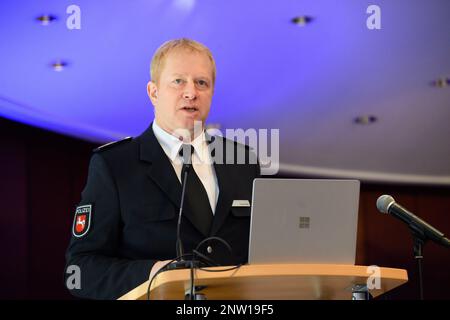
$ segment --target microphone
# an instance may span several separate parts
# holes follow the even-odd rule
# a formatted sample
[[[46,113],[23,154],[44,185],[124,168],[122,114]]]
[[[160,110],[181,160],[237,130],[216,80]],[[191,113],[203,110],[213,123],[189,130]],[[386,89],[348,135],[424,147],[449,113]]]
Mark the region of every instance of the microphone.
[[[450,240],[446,238],[444,234],[426,222],[398,204],[392,196],[388,195],[381,195],[377,200],[376,205],[379,211],[383,213],[388,213],[407,224],[413,231],[417,231],[417,230],[429,239],[445,247],[450,247]]]
[[[177,228],[177,232],[176,251],[177,256],[180,257],[180,261],[184,261],[182,257],[184,253],[180,232],[181,228],[181,222],[183,210],[184,199],[186,186],[188,175],[192,165],[192,155],[194,151],[193,145],[183,144],[179,152],[180,157],[183,159],[183,164],[181,172],[182,190],[179,213]]]
[[[179,211],[179,215],[177,225],[176,255],[179,258],[178,261],[172,263],[167,266],[166,270],[181,269],[191,268],[193,266],[193,262],[184,260],[183,256],[184,252],[181,236],[181,222],[183,214],[184,201],[186,190],[186,186],[189,172],[192,166],[192,154],[194,151],[194,146],[187,144],[183,144],[179,152],[180,157],[183,159],[183,164],[181,172],[182,191],[181,196]]]

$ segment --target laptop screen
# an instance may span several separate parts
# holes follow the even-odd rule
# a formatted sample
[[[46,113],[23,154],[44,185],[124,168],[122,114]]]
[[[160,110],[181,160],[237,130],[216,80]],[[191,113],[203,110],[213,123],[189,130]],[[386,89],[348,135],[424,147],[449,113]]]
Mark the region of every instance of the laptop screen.
[[[286,179],[254,179],[249,250],[249,264],[286,263],[349,264],[355,264],[358,213],[360,182],[356,180]]]

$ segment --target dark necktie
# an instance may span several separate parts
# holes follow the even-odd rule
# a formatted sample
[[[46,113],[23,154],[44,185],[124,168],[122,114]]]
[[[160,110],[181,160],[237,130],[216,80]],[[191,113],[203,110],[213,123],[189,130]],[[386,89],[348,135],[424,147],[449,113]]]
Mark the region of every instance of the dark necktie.
[[[187,183],[186,182],[185,196],[190,209],[192,221],[201,232],[206,236],[209,234],[213,219],[213,214],[207,193],[201,181],[197,175],[192,164],[192,154],[195,148],[191,145],[183,144],[179,153],[183,160],[184,165],[181,174],[181,181],[183,182],[186,170],[188,170]]]

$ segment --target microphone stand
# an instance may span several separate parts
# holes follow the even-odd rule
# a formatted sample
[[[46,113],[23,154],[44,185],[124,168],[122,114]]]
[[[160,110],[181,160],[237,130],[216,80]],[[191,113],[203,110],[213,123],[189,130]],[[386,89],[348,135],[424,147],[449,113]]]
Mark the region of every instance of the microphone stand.
[[[417,263],[417,267],[419,284],[419,294],[420,300],[424,300],[423,277],[423,247],[427,240],[427,238],[423,230],[414,223],[409,223],[409,227],[411,231],[413,239],[413,249],[414,257]]]

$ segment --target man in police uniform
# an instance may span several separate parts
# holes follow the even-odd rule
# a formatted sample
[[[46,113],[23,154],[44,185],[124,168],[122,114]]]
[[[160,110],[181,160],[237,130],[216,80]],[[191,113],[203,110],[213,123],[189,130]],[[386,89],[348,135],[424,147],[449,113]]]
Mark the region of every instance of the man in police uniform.
[[[73,295],[84,298],[99,299],[116,299],[149,279],[165,264],[176,257],[177,224],[182,190],[182,145],[192,144],[192,166],[186,181],[186,196],[181,227],[181,237],[185,253],[190,253],[203,240],[211,236],[220,237],[232,247],[232,253],[220,242],[209,240],[198,251],[219,265],[234,265],[247,262],[252,182],[261,173],[255,155],[245,146],[220,137],[210,137],[203,128],[210,109],[215,80],[215,64],[211,52],[203,44],[187,39],[167,41],[156,52],[151,63],[151,80],[147,86],[148,94],[155,109],[155,119],[143,134],[133,139],[129,138],[96,149],[91,159],[87,183],[82,193],[82,199],[76,210],[72,230],[72,237],[66,253],[66,271],[71,266],[79,267],[81,279],[80,287],[69,290]],[[245,155],[246,164],[235,163],[240,153]],[[200,130],[196,130],[195,123],[200,123]]]

